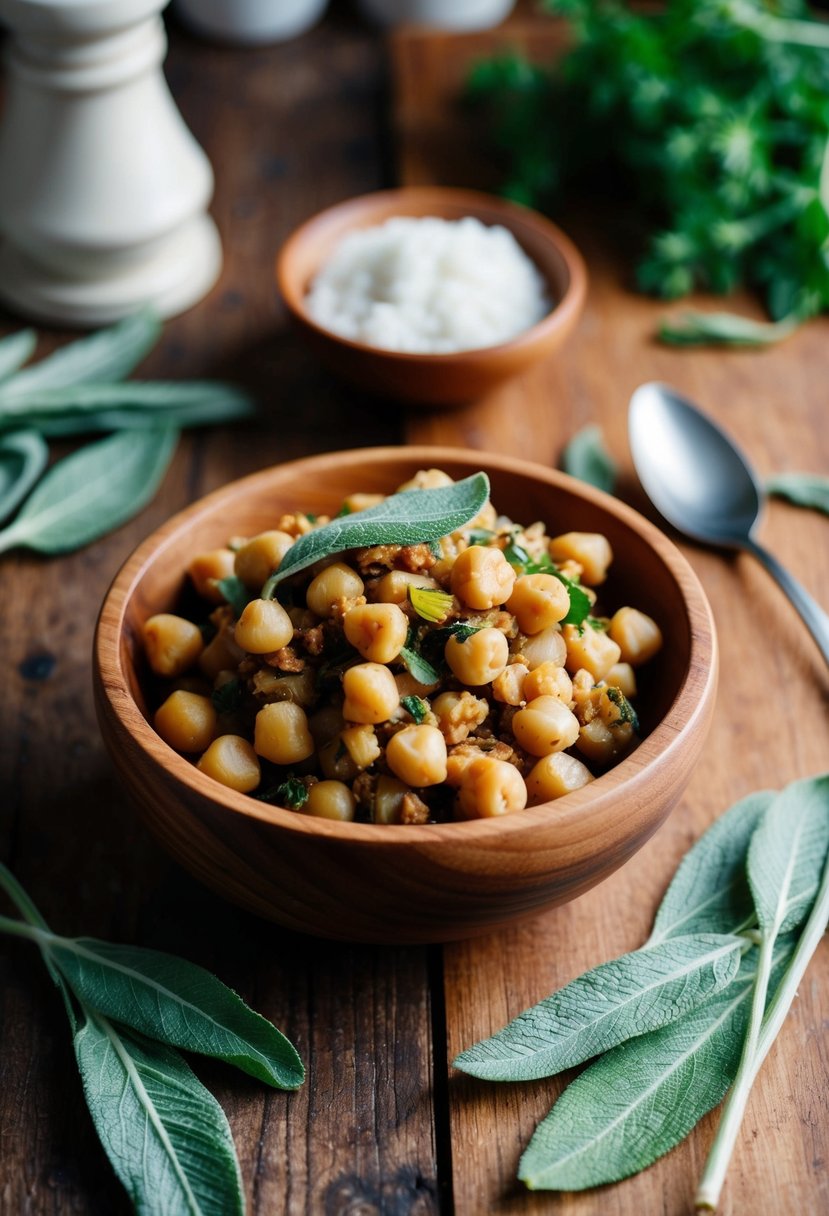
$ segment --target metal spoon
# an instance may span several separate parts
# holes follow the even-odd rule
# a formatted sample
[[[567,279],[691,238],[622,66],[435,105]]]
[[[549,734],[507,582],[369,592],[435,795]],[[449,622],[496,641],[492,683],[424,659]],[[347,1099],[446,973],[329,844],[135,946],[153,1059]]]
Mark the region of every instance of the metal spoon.
[[[667,385],[653,382],[640,386],[632,396],[629,408],[629,439],[634,465],[645,492],[666,520],[690,538],[717,546],[744,550],[754,555],[774,578],[802,618],[829,665],[829,616],[780,564],[753,536],[765,501],[765,493],[755,473],[728,436],[698,408]]]

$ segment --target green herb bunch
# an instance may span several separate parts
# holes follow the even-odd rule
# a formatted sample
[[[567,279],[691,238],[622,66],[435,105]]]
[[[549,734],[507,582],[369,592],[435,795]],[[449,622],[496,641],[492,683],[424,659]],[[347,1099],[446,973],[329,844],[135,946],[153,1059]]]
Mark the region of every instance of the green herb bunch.
[[[829,25],[810,20],[803,0],[674,0],[650,9],[632,9],[620,0],[547,0],[546,8],[569,19],[574,46],[554,68],[537,68],[514,56],[480,64],[472,79],[472,93],[491,102],[495,137],[510,157],[509,195],[533,205],[550,205],[587,172],[598,193],[626,194],[636,206],[625,210],[625,225],[634,213],[641,225],[637,281],[643,290],[667,298],[680,297],[697,287],[724,294],[743,284],[762,292],[774,324],[764,325],[721,314],[690,316],[686,324],[667,327],[662,336],[675,342],[716,341],[753,344],[785,336],[801,321],[829,308],[829,167]]]
[[[649,940],[643,948],[593,969],[525,1012],[491,1038],[474,1045],[455,1060],[456,1067],[483,1079],[512,1082],[546,1077],[592,1060],[567,1088],[536,1131],[520,1162],[519,1176],[529,1188],[574,1191],[616,1181],[640,1171],[681,1141],[701,1118],[729,1093],[696,1196],[697,1207],[715,1210],[752,1083],[782,1025],[810,959],[829,925],[829,778],[829,774],[795,782],[779,793],[764,791],[746,797],[723,815],[684,858],[659,908]]]

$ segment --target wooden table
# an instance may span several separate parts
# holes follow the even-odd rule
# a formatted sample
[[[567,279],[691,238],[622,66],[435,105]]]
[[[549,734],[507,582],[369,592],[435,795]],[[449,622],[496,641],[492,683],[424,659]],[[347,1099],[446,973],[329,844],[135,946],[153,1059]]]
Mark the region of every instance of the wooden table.
[[[641,508],[625,449],[625,404],[636,383],[653,377],[672,381],[717,414],[764,472],[782,468],[829,469],[825,402],[829,321],[813,323],[777,351],[687,354],[656,346],[651,338],[660,306],[625,291],[623,269],[590,225],[574,225],[593,274],[588,311],[562,357],[484,401],[454,412],[421,413],[363,399],[334,383],[289,333],[269,275],[274,250],[300,220],[330,202],[392,182],[391,147],[397,147],[405,180],[434,180],[451,131],[437,127],[430,148],[416,115],[452,84],[473,44],[398,40],[391,58],[381,40],[349,18],[333,14],[315,33],[287,46],[242,52],[208,47],[174,32],[168,75],[183,112],[218,169],[215,213],[225,241],[226,270],[211,298],[167,327],[146,375],[233,375],[259,390],[263,412],[252,426],[187,436],[155,502],[130,524],[77,556],[45,562],[26,556],[3,557],[0,854],[26,885],[55,929],[165,948],[207,965],[293,1038],[307,1063],[310,1080],[298,1095],[276,1093],[218,1066],[197,1066],[228,1112],[254,1216],[557,1213],[635,1216],[686,1214],[715,1121],[707,1117],[685,1143],[642,1176],[579,1197],[525,1193],[514,1180],[519,1155],[563,1081],[499,1088],[462,1077],[448,1067],[454,1054],[588,967],[642,943],[658,899],[682,853],[716,815],[749,790],[782,784],[828,765],[827,674],[808,636],[767,576],[752,561],[684,548],[711,597],[723,647],[719,709],[700,769],[668,824],[620,873],[575,903],[484,939],[439,949],[347,947],[302,939],[239,912],[203,890],[167,859],[132,815],[103,751],[91,706],[89,659],[96,610],[116,569],[142,536],[203,492],[261,466],[334,447],[426,441],[496,449],[553,465],[573,431],[598,420],[625,473],[621,494]],[[31,947],[4,941],[0,973],[0,1212],[119,1215],[128,1205],[103,1156],[84,1107],[61,1005]],[[829,950],[820,948],[751,1102],[727,1184],[723,1212],[815,1214],[829,1210],[826,1024],[829,1017]],[[762,536],[819,599],[829,603],[829,524],[822,518],[774,503]],[[391,62],[398,80],[396,146],[387,83]]]

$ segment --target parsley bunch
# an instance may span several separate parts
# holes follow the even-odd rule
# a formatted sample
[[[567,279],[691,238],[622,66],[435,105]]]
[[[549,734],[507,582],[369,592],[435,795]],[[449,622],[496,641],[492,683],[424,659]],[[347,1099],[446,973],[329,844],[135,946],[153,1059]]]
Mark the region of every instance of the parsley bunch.
[[[722,294],[742,285],[761,291],[775,325],[732,324],[721,314],[663,333],[668,340],[755,343],[786,336],[798,322],[829,308],[829,25],[811,20],[804,0],[668,0],[656,9],[632,10],[620,0],[548,0],[545,6],[569,19],[575,45],[553,69],[535,68],[515,56],[478,65],[472,81],[473,94],[490,101],[496,139],[508,151],[511,169],[506,192],[524,202],[547,206],[589,170],[592,182],[615,200],[623,188],[640,225],[637,281],[641,289],[670,299],[699,287]]]

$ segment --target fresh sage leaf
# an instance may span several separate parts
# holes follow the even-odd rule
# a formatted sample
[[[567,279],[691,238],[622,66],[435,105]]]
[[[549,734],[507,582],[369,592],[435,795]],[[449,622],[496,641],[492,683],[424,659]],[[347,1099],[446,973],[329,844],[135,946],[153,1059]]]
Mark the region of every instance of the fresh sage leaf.
[[[829,515],[829,478],[815,474],[793,472],[776,474],[766,480],[765,487],[769,494],[784,499],[797,506],[816,510]]]
[[[462,1053],[454,1062],[457,1068],[480,1078],[499,1081],[529,1080],[550,1076],[607,1051],[632,1038],[651,1032],[678,1019],[730,985],[736,976],[746,944],[742,938],[713,934],[671,938],[658,946],[633,952],[589,971],[510,1022],[507,1027]]]
[[[243,697],[243,689],[242,682],[236,678],[227,680],[212,691],[211,696],[211,701],[216,712],[220,715],[233,713],[240,708]]]
[[[84,938],[70,939],[56,937],[49,945],[50,955],[80,1000],[111,1019],[132,1028],[157,1041],[225,1061],[268,1084],[283,1089],[297,1089],[304,1080],[304,1067],[294,1047],[271,1023],[248,1007],[236,994],[208,971],[183,959],[157,951]]]
[[[793,782],[773,799],[751,841],[748,852],[748,877],[761,931],[765,937],[786,933],[798,927],[807,917],[814,901],[829,851],[829,775]]]
[[[277,570],[266,582],[262,591],[262,598],[272,598],[277,585],[283,580],[324,558],[348,549],[387,544],[407,545],[437,540],[459,529],[479,514],[489,497],[489,482],[485,473],[480,472],[450,485],[426,490],[409,490],[390,496],[375,506],[338,518],[299,537],[286,554]]]
[[[415,695],[401,697],[401,705],[412,718],[416,724],[421,724],[424,720],[429,710],[428,702]]]
[[[109,411],[150,413],[163,416],[157,420],[166,423],[169,411],[226,411],[235,417],[252,409],[251,398],[241,388],[219,381],[151,381],[130,380],[120,383],[84,383],[66,386],[45,386],[8,401],[3,400],[3,387],[0,383],[0,424],[7,426],[16,419],[35,417],[48,424],[51,416],[67,420],[74,415],[97,414]]]
[[[415,649],[407,645],[401,648],[399,655],[400,660],[404,662],[409,672],[418,683],[427,686],[439,683],[441,678],[441,673]]]
[[[17,547],[22,547],[49,554],[70,552],[115,529],[132,517],[152,499],[173,456],[178,436],[175,430],[158,428],[150,431],[118,433],[81,449],[54,465],[31,494],[12,523],[0,533],[0,552]]]
[[[41,475],[48,461],[48,447],[36,430],[26,429],[0,434],[0,522],[8,517],[18,506]]]
[[[564,472],[595,487],[608,493],[613,493],[618,475],[618,468],[606,448],[600,426],[592,425],[581,429],[567,444],[562,455],[562,468]]]
[[[582,587],[561,573],[553,567],[549,572],[562,582],[567,589],[570,600],[570,608],[561,622],[562,625],[570,624],[581,626],[588,618],[592,609],[592,604],[587,594]]]
[[[31,356],[35,351],[37,339],[34,329],[24,329],[0,339],[0,380],[5,380],[19,369]]]
[[[241,616],[247,604],[257,597],[237,576],[233,575],[218,580],[216,584],[217,588],[228,604],[232,607],[234,614],[237,618]]]
[[[171,406],[160,415],[151,410],[129,409],[110,409],[85,412],[53,413],[44,414],[26,410],[25,423],[47,438],[62,438],[120,430],[139,430],[156,429],[161,425],[177,429],[214,425],[246,417],[252,412],[253,404],[242,397],[235,401],[232,395],[225,398],[220,396],[187,406]],[[15,414],[5,419],[0,408],[0,432],[6,427],[20,424]]]
[[[658,910],[648,947],[678,935],[715,932],[734,933],[755,923],[755,913],[745,868],[750,840],[775,796],[774,791],[760,791],[742,799],[721,815],[686,854],[676,872]]]
[[[800,325],[802,318],[791,316],[776,322],[760,322],[734,314],[721,312],[709,313],[687,311],[678,318],[664,319],[659,328],[659,337],[664,343],[681,346],[718,345],[753,347],[762,347],[782,340],[790,336]]]
[[[64,390],[74,385],[120,380],[128,375],[156,343],[161,333],[161,320],[149,310],[144,310],[112,326],[70,343],[11,378],[0,383],[0,414],[13,403],[35,400],[39,392],[54,388]]]
[[[84,1024],[74,1036],[74,1047],[88,1105],[99,1137],[115,1172],[127,1191],[139,1216],[184,1215],[192,1216],[244,1216],[245,1207],[238,1164],[228,1123],[220,1106],[176,1051],[119,1029],[98,1014],[89,1010]]]

